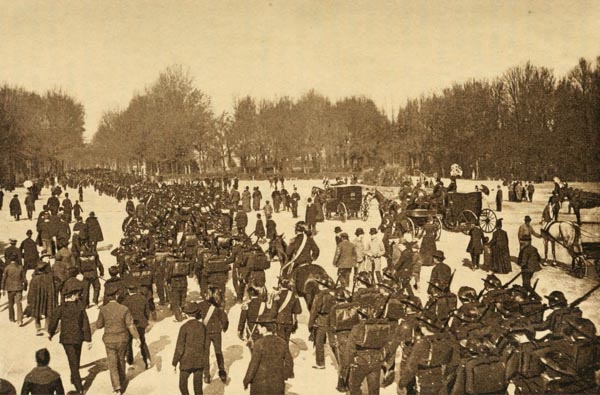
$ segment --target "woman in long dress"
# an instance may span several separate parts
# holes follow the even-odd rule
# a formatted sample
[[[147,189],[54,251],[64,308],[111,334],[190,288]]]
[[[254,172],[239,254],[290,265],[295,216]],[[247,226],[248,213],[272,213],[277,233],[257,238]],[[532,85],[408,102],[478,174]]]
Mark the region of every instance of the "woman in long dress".
[[[423,227],[424,234],[419,251],[423,267],[424,266],[433,266],[433,253],[437,250],[436,241],[436,228],[433,222],[433,217],[429,216],[426,223]]]
[[[508,237],[506,232],[502,228],[502,221],[501,219],[497,221],[496,229],[493,234],[491,241],[489,242],[491,250],[491,268],[493,272],[501,274],[509,273],[512,271],[510,257]]]

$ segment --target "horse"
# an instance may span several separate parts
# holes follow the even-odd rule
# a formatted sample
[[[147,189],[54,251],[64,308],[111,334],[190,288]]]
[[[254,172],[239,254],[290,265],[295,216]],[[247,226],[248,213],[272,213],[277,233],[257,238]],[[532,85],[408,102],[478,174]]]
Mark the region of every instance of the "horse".
[[[576,257],[583,253],[581,242],[581,230],[578,225],[568,221],[553,221],[555,220],[546,221],[542,219],[541,224],[542,225],[541,234],[544,244],[544,262],[547,262],[548,248],[548,244],[550,241],[552,248],[553,262],[556,262],[555,244],[557,243],[567,250],[572,259],[572,265],[574,266]]]
[[[292,281],[295,293],[300,297],[304,298],[308,308],[310,310],[315,297],[319,290],[317,280],[321,280],[328,277],[327,271],[317,264],[306,264],[296,265],[290,262],[286,252],[287,246],[282,234],[277,236],[270,242],[268,252],[271,259],[277,257],[281,264],[280,273],[280,279],[288,279]]]
[[[397,213],[401,208],[400,204],[394,200],[386,198],[379,190],[375,189],[374,192],[369,192],[365,198],[370,200],[374,198],[378,202],[379,210],[380,215],[383,222],[384,215],[392,209]]]

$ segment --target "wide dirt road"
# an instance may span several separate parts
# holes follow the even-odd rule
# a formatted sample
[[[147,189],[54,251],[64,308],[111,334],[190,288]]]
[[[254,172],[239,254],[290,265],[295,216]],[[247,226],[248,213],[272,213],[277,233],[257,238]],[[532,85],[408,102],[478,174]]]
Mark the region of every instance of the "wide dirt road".
[[[46,337],[36,337],[33,321],[22,329],[8,321],[5,296],[0,301],[0,378],[7,379],[20,389],[24,377],[35,364],[34,351],[44,347],[49,349],[52,356],[51,366],[61,373],[66,389],[70,389],[68,364],[63,350],[58,341],[58,336],[50,343]],[[154,363],[152,369],[144,370],[138,352],[136,364],[127,371],[130,382],[127,393],[135,395],[161,395],[178,393],[178,374],[174,373],[171,365],[179,324],[174,322],[168,308],[159,311],[159,321],[152,323],[147,333],[147,339]],[[300,328],[292,338],[291,347],[295,365],[295,378],[289,381],[288,394],[335,394],[337,378],[331,352],[326,352],[326,370],[314,370],[314,349],[308,339],[307,321],[308,315],[305,308],[300,320]],[[224,335],[223,346],[230,382],[224,386],[216,377],[215,356],[211,357],[213,382],[205,388],[205,394],[244,394],[242,380],[250,358],[250,352],[237,337],[237,323],[241,307],[229,299],[230,330]],[[108,252],[118,244],[121,236],[120,226],[125,214],[125,201],[119,204],[114,198],[98,195],[88,188],[84,195],[83,209],[85,218],[90,210],[95,212],[104,231],[105,241],[99,245],[105,270],[116,261]],[[480,270],[474,272],[464,264],[468,257],[466,250],[468,236],[444,231],[437,247],[447,255],[447,263],[457,271],[452,288],[455,292],[461,285],[470,285],[479,290],[486,273]],[[504,211],[497,215],[504,218],[504,228],[509,233],[511,254],[514,258],[518,252],[517,229],[525,215],[529,214],[537,224],[551,189],[551,184],[537,185],[533,203],[504,203]],[[93,333],[93,346],[89,351],[84,345],[81,374],[90,389],[88,394],[111,394],[101,330]],[[380,221],[377,209],[373,207],[368,221],[352,220],[345,223],[330,221],[318,224],[318,233],[315,238],[322,252],[318,262],[333,276],[335,271],[331,264],[335,248],[333,229],[338,224],[352,236],[357,227],[363,227],[368,234],[369,227],[376,227]],[[540,279],[537,290],[542,296],[557,288],[564,291],[568,299],[572,300],[593,286],[595,279],[576,279],[566,273],[563,268],[546,267],[535,277]],[[17,222],[9,217],[8,205],[11,195],[7,193],[0,216],[0,241],[7,242],[10,236],[22,241],[28,228],[35,230],[35,221],[24,220]],[[600,326],[600,292],[581,305],[585,316]],[[319,181],[286,181],[286,187],[291,192],[293,183],[297,186],[301,196],[300,215],[303,219],[305,202],[313,185],[321,185]],[[280,233],[285,233],[287,239],[292,238],[294,221],[289,211],[273,215]],[[473,191],[475,184],[487,184],[490,188],[496,186],[496,182],[476,182],[459,180],[459,192]],[[431,268],[423,267],[418,295],[425,301],[425,291]],[[271,193],[266,181],[241,182],[240,191],[246,185],[259,186],[265,197]],[[266,275],[269,289],[276,284],[279,266],[276,262]],[[195,299],[199,297],[197,284],[190,280],[189,299]],[[98,309],[92,308],[87,310],[92,324],[96,321]],[[50,193],[45,189],[36,207],[41,208]],[[584,219],[598,221],[598,211],[587,213]],[[248,230],[254,229],[255,213],[250,213]],[[382,390],[382,394],[396,394],[394,385]],[[501,277],[505,282],[518,272],[513,263],[513,273]],[[599,190],[596,183],[582,186],[587,190]],[[559,251],[559,261],[568,262],[566,253]],[[543,254],[542,241],[534,238],[534,243]],[[23,188],[16,190],[22,202],[25,195]],[[75,190],[69,190],[72,200],[76,195]],[[493,199],[490,199],[490,208],[495,209]]]

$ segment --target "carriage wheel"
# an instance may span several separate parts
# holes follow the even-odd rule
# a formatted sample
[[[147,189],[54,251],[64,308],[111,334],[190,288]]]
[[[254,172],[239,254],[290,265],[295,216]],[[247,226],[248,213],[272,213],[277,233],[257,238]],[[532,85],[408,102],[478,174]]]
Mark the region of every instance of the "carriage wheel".
[[[479,225],[485,233],[491,233],[496,229],[497,217],[494,211],[486,208],[481,211],[481,215],[479,217]]]
[[[417,229],[414,222],[411,218],[409,218],[407,219],[408,227],[408,234],[409,232],[414,239],[416,237]]]
[[[441,236],[443,225],[442,227],[442,222],[439,216],[435,216],[433,222],[435,229],[436,241],[439,241]]]
[[[346,221],[348,217],[348,212],[345,204],[343,203],[339,203],[337,207],[337,214],[339,215],[342,222],[346,222]]]
[[[446,228],[450,230],[455,230],[458,224],[457,218],[454,216],[452,212],[448,212],[443,218],[443,223]]]
[[[463,210],[458,217],[458,222],[457,226],[460,226],[460,231],[468,236],[470,228],[470,224],[478,224],[478,217],[473,211],[469,210]]]
[[[578,278],[582,278],[586,276],[587,272],[587,264],[585,260],[582,256],[578,256],[574,257],[575,264],[573,272],[573,275]]]
[[[367,220],[369,216],[370,207],[368,202],[366,200],[361,204],[360,211],[360,217],[363,221],[367,221]]]

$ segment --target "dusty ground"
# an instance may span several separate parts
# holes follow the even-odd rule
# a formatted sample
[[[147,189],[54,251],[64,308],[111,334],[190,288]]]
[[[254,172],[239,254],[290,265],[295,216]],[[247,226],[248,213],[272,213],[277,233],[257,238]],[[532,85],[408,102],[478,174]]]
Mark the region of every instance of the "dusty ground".
[[[71,389],[67,359],[57,337],[50,343],[46,337],[36,337],[33,321],[22,329],[9,322],[5,296],[0,301],[0,377],[8,380],[20,389],[25,374],[35,365],[34,351],[43,347],[49,348],[52,356],[51,366],[61,373],[66,389]],[[138,353],[136,364],[128,370],[129,383],[128,394],[160,395],[177,393],[178,375],[174,373],[171,364],[179,324],[174,322],[169,311],[163,308],[159,313],[159,321],[152,324],[147,333],[147,340],[153,357],[154,367],[144,370]],[[335,394],[336,376],[331,353],[327,352],[327,370],[313,370],[314,351],[308,339],[307,322],[308,316],[305,310],[300,319],[301,324],[291,345],[295,366],[295,378],[288,382],[287,394]],[[240,309],[239,305],[233,305],[229,312],[231,327],[224,337],[224,351],[230,382],[225,386],[217,379],[205,388],[205,394],[244,394],[242,380],[250,358],[250,352],[237,337],[236,332]],[[82,205],[86,216],[89,211],[95,211],[103,228],[105,240],[101,245],[101,258],[106,268],[114,263],[109,246],[116,246],[120,238],[120,227],[125,211],[125,202],[119,204],[111,197],[97,195],[91,190],[86,190]],[[446,254],[448,264],[457,270],[453,286],[455,291],[462,285],[470,285],[480,290],[486,273],[480,270],[474,272],[468,267],[467,236],[444,231],[438,245]],[[93,346],[89,350],[84,347],[81,372],[90,394],[108,394],[112,391],[106,364],[104,347],[101,340],[102,330],[93,333]],[[504,203],[504,211],[497,214],[504,218],[504,228],[509,233],[511,255],[515,257],[518,251],[517,228],[527,213],[537,222],[551,190],[551,183],[536,186],[533,203]],[[319,224],[316,240],[322,252],[318,262],[333,275],[335,271],[331,264],[334,252],[333,229],[338,224],[351,235],[358,226],[368,229],[379,224],[379,217],[375,206],[368,221],[352,220],[343,224],[336,220]],[[577,279],[567,274],[563,267],[556,268],[546,267],[535,277],[539,278],[538,292],[543,295],[560,288],[572,300],[593,286],[595,279]],[[7,241],[9,237],[24,239],[26,230],[35,228],[35,222],[24,220],[17,222],[9,217],[8,208],[9,193],[0,214],[0,241]],[[581,305],[585,315],[600,326],[600,292]],[[274,215],[279,231],[291,238],[294,221],[289,212]],[[299,214],[304,215],[304,204],[312,186],[321,184],[316,181],[288,181],[286,187],[291,191],[291,184],[296,184],[303,199]],[[496,182],[459,181],[459,192],[473,191],[476,183],[496,187]],[[420,295],[425,301],[424,292],[432,268],[423,268],[420,286]],[[242,183],[240,187],[258,185],[265,195],[270,194],[267,181]],[[279,267],[277,263],[267,274],[269,286],[274,286]],[[600,221],[598,210],[584,214],[584,221]],[[197,285],[192,281],[189,288],[191,300],[198,297]],[[96,321],[98,310],[92,307],[88,312],[92,324]],[[395,385],[382,390],[381,394],[396,394]],[[580,185],[587,190],[598,190],[600,186],[596,184]],[[564,251],[559,251],[559,261],[568,262]],[[505,282],[517,272],[513,263],[513,273],[501,277]],[[535,239],[533,243],[543,252],[542,240]],[[254,228],[255,215],[250,215],[249,230]],[[50,193],[44,189],[41,199],[45,201]],[[216,368],[213,356],[212,374],[216,378]],[[20,188],[17,192],[22,200],[25,192]],[[494,200],[490,199],[490,208],[495,209]]]

